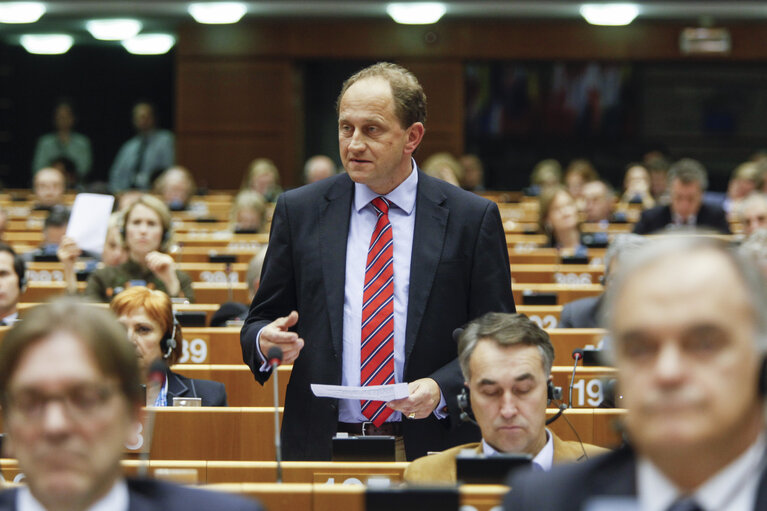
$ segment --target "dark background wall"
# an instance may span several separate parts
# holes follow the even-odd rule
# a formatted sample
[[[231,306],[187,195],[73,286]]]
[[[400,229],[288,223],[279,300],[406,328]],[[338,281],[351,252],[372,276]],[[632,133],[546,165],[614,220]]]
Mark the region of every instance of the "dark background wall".
[[[280,168],[285,186],[300,185],[303,161],[312,154],[325,153],[338,160],[334,103],[342,81],[355,70],[378,60],[394,60],[411,69],[420,78],[430,100],[426,137],[418,155],[421,160],[435,151],[476,152],[486,161],[490,187],[516,189],[525,186],[533,163],[550,156],[566,162],[573,157],[591,157],[601,173],[619,186],[624,164],[652,148],[666,148],[673,157],[697,156],[709,167],[714,187],[723,188],[731,168],[765,145],[767,106],[767,31],[761,23],[730,25],[734,50],[727,57],[683,58],[678,51],[678,36],[682,26],[669,23],[639,23],[619,28],[592,27],[580,22],[451,21],[425,27],[400,26],[386,21],[367,21],[352,23],[329,21],[283,21],[242,23],[232,26],[181,25],[176,50],[162,57],[133,57],[119,47],[75,46],[67,55],[51,57],[33,56],[14,46],[0,46],[0,180],[18,186],[28,184],[32,152],[37,137],[50,129],[51,109],[58,96],[73,97],[79,111],[79,130],[91,136],[95,147],[94,178],[104,177],[120,144],[132,135],[130,109],[135,100],[147,97],[159,106],[161,125],[176,131],[178,161],[192,170],[201,184],[213,188],[237,188],[248,163],[256,157],[271,157]],[[577,76],[596,64],[610,80],[620,74],[622,87],[600,91],[596,108],[586,107],[568,129],[551,129],[563,114],[554,107],[556,75],[563,69],[576,90]],[[505,130],[491,132],[476,122],[476,77],[492,74],[508,118]],[[534,79],[503,91],[518,71],[523,70]],[[583,112],[601,116],[584,119]]]

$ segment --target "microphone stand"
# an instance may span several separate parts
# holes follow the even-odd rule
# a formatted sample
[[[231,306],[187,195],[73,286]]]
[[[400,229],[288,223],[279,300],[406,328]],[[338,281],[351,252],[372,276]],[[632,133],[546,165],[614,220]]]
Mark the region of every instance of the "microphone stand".
[[[273,389],[273,397],[275,410],[274,417],[275,444],[277,468],[276,477],[276,483],[282,483],[282,473],[281,460],[282,462],[280,433],[279,420],[279,391],[278,368],[277,362],[275,360],[272,365],[273,369],[274,384]]]

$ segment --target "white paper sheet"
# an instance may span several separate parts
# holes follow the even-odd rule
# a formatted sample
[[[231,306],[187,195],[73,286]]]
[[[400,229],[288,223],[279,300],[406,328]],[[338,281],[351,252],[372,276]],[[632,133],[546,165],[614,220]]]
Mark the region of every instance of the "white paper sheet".
[[[96,254],[102,254],[106,236],[109,218],[113,209],[114,197],[110,195],[79,193],[75,199],[67,228],[66,235],[74,239],[80,249]]]
[[[311,384],[312,392],[318,397],[327,397],[343,399],[370,400],[387,402],[393,400],[405,398],[409,396],[408,383],[399,383],[391,385],[365,386],[359,387],[317,384]]]

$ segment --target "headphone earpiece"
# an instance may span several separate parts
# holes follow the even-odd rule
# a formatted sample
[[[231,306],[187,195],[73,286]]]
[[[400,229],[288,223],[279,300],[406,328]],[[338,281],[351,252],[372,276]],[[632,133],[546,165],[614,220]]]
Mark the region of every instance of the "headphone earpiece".
[[[457,402],[460,412],[459,417],[462,422],[470,422],[476,425],[477,424],[472,413],[468,388],[465,385],[457,396]]]
[[[178,322],[174,315],[172,330],[169,336],[165,336],[161,342],[160,347],[163,354],[164,359],[169,359],[175,349],[177,348],[178,344],[175,338],[177,329]]]
[[[562,400],[562,387],[555,386],[552,380],[548,380],[547,385],[547,405],[553,400]]]

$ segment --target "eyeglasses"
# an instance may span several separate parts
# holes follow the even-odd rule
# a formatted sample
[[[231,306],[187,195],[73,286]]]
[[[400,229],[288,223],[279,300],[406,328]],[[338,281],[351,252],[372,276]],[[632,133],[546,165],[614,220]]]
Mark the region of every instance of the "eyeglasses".
[[[17,414],[26,421],[33,423],[39,423],[44,419],[49,402],[60,401],[67,416],[74,422],[80,423],[96,418],[102,413],[107,403],[117,391],[116,385],[102,384],[79,384],[58,393],[46,393],[31,388],[8,392],[6,399],[10,414]]]

